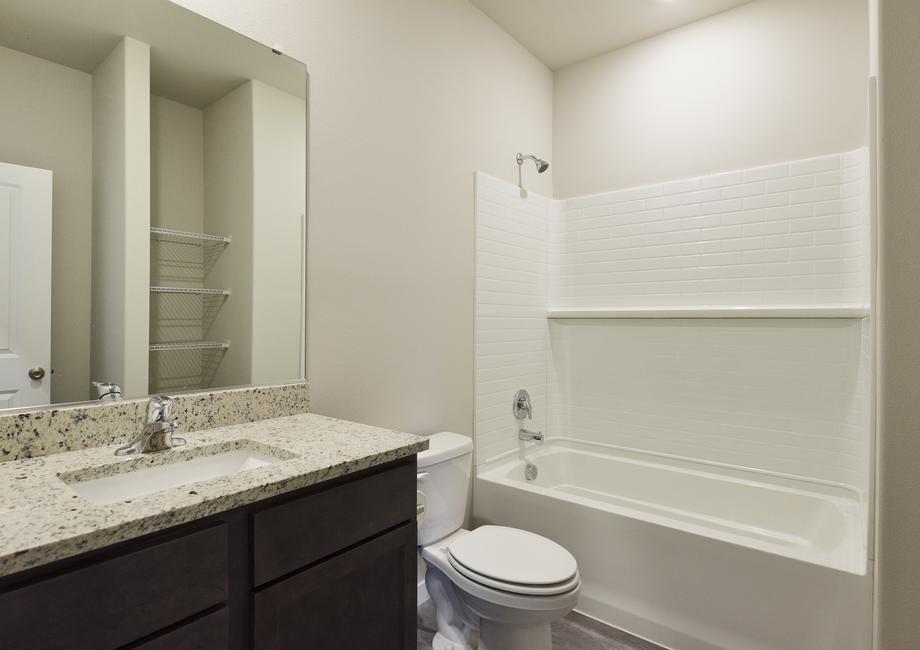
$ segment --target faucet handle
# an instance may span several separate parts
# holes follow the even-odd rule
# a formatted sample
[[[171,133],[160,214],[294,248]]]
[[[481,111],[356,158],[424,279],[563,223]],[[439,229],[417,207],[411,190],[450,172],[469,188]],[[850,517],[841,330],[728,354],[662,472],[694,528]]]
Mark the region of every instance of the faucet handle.
[[[514,416],[517,420],[532,419],[532,410],[529,393],[526,389],[519,389],[515,395],[513,405],[513,412]]]
[[[152,395],[149,400],[147,410],[147,424],[162,423],[173,423],[175,419],[174,415],[175,407],[175,402],[169,397],[165,395]]]

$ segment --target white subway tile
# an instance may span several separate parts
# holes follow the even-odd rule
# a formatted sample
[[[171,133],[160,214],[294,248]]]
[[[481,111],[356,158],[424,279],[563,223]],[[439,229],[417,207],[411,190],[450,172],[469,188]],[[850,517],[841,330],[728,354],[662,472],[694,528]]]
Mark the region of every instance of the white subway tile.
[[[745,263],[759,263],[784,262],[788,260],[789,256],[788,249],[782,248],[772,249],[766,248],[762,250],[746,251],[742,253],[742,261]]]
[[[806,175],[804,176],[795,176],[779,180],[771,181],[767,183],[767,193],[785,192],[813,188],[816,184],[814,175]]]
[[[741,199],[732,199],[728,200],[722,200],[699,204],[698,211],[700,215],[721,214],[736,212],[742,210],[743,204]]]
[[[742,171],[737,171],[702,177],[698,180],[700,189],[720,188],[741,184],[744,180]]]
[[[743,200],[743,209],[747,210],[772,208],[776,207],[783,206],[789,203],[789,195],[785,193],[778,193],[774,194],[766,194],[748,197]]]
[[[700,210],[698,205],[684,205],[662,209],[662,219],[673,220],[686,218],[699,215]]]
[[[767,248],[782,248],[791,249],[796,247],[813,245],[814,240],[814,236],[812,232],[797,232],[792,234],[767,236],[764,241]]]
[[[839,189],[836,185],[831,187],[824,187],[793,192],[790,193],[790,204],[810,203],[814,203],[832,200],[839,198]]]
[[[648,186],[631,190],[630,189],[628,195],[630,201],[642,200],[661,196],[661,185],[657,186]]]
[[[616,191],[595,195],[592,198],[592,206],[599,206],[608,205],[622,203],[629,200],[629,191]]]
[[[750,182],[765,181],[788,177],[789,175],[789,163],[781,164],[751,169],[743,171],[743,182],[748,183]]]
[[[801,232],[805,231],[812,232],[829,229],[840,228],[840,218],[836,215],[829,215],[827,216],[822,216],[798,219],[789,222],[789,226],[790,232]]]
[[[819,187],[824,186],[841,185],[847,182],[846,178],[848,170],[837,170],[820,173],[814,176],[814,185]]]
[[[761,195],[766,192],[766,183],[761,182],[744,184],[727,187],[721,189],[722,198],[726,199],[739,198]]]
[[[718,189],[710,189],[687,193],[682,195],[682,203],[686,204],[701,203],[705,203],[721,200],[721,191]]]
[[[803,260],[818,260],[839,258],[841,255],[841,247],[837,245],[817,245],[813,246],[807,246],[794,248],[790,249],[790,260],[794,261]]]
[[[841,165],[841,156],[837,155],[816,158],[793,162],[790,167],[792,175],[814,174],[839,169]]]
[[[682,198],[684,194],[671,194],[647,199],[646,202],[646,207],[650,209],[657,209],[681,205],[683,202]]]
[[[727,225],[751,223],[763,221],[765,217],[765,212],[761,209],[755,210],[746,210],[735,212],[726,213],[721,215],[722,223]]]
[[[771,235],[785,233],[789,231],[789,223],[781,221],[774,222],[766,222],[743,225],[743,236],[752,236]]]
[[[764,219],[769,220],[792,219],[796,218],[809,217],[814,215],[814,204],[803,203],[795,205],[783,206],[768,208]]]
[[[862,201],[856,197],[851,199],[837,200],[818,203],[815,204],[815,215],[842,214],[858,212],[862,207]]]

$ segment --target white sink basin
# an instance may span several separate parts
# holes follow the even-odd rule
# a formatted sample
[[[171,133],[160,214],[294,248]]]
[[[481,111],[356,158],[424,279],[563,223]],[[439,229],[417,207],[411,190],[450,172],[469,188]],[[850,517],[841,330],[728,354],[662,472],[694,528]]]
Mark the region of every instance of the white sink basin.
[[[115,503],[173,488],[231,475],[280,462],[286,459],[256,450],[245,448],[208,455],[198,456],[187,460],[131,470],[109,476],[84,480],[61,478],[76,492],[95,505],[103,505]]]

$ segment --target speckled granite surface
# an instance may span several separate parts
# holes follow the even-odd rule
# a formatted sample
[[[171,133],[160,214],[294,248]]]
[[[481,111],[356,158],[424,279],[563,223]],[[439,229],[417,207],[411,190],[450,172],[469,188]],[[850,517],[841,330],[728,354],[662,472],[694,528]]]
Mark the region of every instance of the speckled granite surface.
[[[142,429],[148,400],[144,398],[111,402],[84,403],[44,409],[24,410],[0,413],[0,462],[30,458],[130,441]],[[205,429],[309,412],[309,385],[305,382],[292,383],[174,394],[178,418],[184,433]]]
[[[115,445],[4,463],[0,463],[0,576],[12,573],[161,530],[414,454],[427,448],[426,438],[311,414],[303,414],[207,430],[188,435],[186,447],[130,459],[113,456]],[[95,506],[73,491],[64,481],[98,478],[149,465],[170,463],[205,454],[251,446],[250,442],[258,449],[286,458],[280,462],[229,476],[175,488],[105,506]]]

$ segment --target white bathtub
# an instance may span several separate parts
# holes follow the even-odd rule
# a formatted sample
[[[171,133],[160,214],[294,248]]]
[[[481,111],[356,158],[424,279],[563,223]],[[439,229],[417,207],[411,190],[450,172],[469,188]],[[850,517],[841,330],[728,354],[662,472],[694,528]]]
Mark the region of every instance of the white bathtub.
[[[478,468],[473,511],[477,523],[500,523],[533,530],[561,542],[576,556],[584,583],[578,610],[676,650],[719,648],[734,650],[762,649],[861,650],[870,647],[871,574],[866,552],[866,500],[861,493],[848,487],[676,459],[574,441],[554,440],[526,455],[539,471],[535,481],[525,480],[525,462],[518,452]]]

